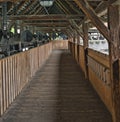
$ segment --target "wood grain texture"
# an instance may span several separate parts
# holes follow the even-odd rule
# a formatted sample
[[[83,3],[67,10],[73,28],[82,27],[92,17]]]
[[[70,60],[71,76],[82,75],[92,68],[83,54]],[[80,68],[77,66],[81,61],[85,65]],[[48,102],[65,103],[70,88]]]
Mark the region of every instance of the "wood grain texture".
[[[2,118],[5,122],[21,122],[19,121],[26,122],[79,122],[112,122],[110,113],[107,110],[105,106],[100,99],[90,84],[89,81],[85,80],[82,70],[80,69],[75,61],[67,50],[54,50],[50,57],[42,68],[38,70],[32,79],[26,87],[22,92],[17,98],[9,109],[4,115]]]
[[[110,63],[110,67],[111,77],[112,87],[113,103],[114,112],[113,115],[114,122],[119,122],[120,120],[120,109],[117,108],[120,108],[120,74],[119,76],[120,72],[119,70],[120,64],[119,66],[120,52],[120,6],[119,4],[117,5],[113,5],[109,6],[108,11],[108,23],[110,31],[110,37],[112,41],[109,45]],[[120,3],[120,1],[116,1],[119,3]]]
[[[53,49],[68,49],[68,40],[55,40],[57,41],[52,41],[53,45]]]
[[[75,2],[82,10],[91,21],[95,26],[96,28],[97,26],[97,28],[104,36],[108,41],[112,41],[110,39],[109,33],[109,30],[103,23],[92,8],[89,4],[89,3],[85,1],[87,0],[74,0]]]
[[[49,56],[52,50],[52,43],[49,43],[42,46],[32,49],[28,51],[24,52],[8,57],[4,59],[0,60],[0,115],[2,115],[7,109],[24,87],[35,73],[43,64],[45,61]],[[42,59],[41,57],[42,54]]]
[[[80,45],[79,44],[79,64],[83,72],[85,73],[85,66],[87,65],[88,67],[88,76],[90,81],[97,92],[111,113],[112,114],[113,114],[112,97],[112,89],[110,77],[110,69],[109,56],[93,50],[92,49],[88,49],[88,53],[87,58],[88,63],[86,64],[85,61],[84,47]],[[72,42],[69,42],[71,46],[72,47],[72,45],[76,45]],[[69,48],[71,49],[71,53],[73,53],[72,49],[73,48]],[[73,54],[76,56],[78,56],[77,54]],[[77,59],[78,57],[74,58]],[[76,53],[75,51],[74,53]]]

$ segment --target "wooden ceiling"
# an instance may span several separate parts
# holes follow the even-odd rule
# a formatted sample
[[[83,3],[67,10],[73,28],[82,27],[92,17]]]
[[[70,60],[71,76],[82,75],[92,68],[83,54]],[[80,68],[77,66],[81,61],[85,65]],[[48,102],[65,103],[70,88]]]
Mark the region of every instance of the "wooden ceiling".
[[[17,21],[15,20],[20,20],[22,24],[20,25],[23,26],[31,26],[35,27],[40,28],[41,32],[42,30],[47,31],[51,31],[55,30],[62,31],[70,35],[76,31],[76,32],[81,34],[81,24],[84,22],[91,22],[96,26],[98,26],[96,22],[94,22],[94,19],[97,19],[99,24],[99,22],[102,23],[102,21],[106,21],[107,19],[107,7],[111,4],[115,2],[117,0],[54,0],[54,2],[53,6],[46,8],[42,7],[39,2],[39,0],[0,0],[0,6],[1,22],[2,20],[2,4],[3,2],[7,2],[7,17],[11,24],[10,25],[14,24]],[[107,32],[106,28],[101,28],[105,30],[104,32],[107,33]]]

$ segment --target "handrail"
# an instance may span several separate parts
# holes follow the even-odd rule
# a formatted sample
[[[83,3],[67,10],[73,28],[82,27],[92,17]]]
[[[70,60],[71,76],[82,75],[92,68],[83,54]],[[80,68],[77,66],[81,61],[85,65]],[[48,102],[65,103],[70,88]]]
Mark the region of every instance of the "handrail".
[[[18,53],[2,59],[0,59],[0,115],[2,115],[6,110],[9,106],[20,93],[21,91],[25,86],[31,78],[36,72],[44,63],[50,55],[53,49],[68,49],[68,41],[62,40],[58,41],[52,41],[48,43],[35,48],[33,48],[27,51]]]
[[[110,71],[110,67],[109,56],[105,54],[99,52],[91,49],[87,49],[87,53],[86,55],[85,50],[83,46],[81,45],[76,44],[72,42],[69,42],[69,49],[71,52],[73,56],[77,62],[80,66],[84,73],[88,72],[88,77],[89,81],[90,81],[97,92],[103,101],[106,105],[109,111],[112,113],[113,108],[112,107],[112,93],[111,88]],[[85,60],[85,58],[87,63],[86,65]]]
[[[48,44],[43,45],[25,52],[19,53],[5,58],[0,60],[0,113],[1,115],[5,112],[8,107],[13,101],[16,97],[21,91],[28,82],[30,79],[35,73],[42,65],[49,56],[52,51],[52,43],[48,43]]]

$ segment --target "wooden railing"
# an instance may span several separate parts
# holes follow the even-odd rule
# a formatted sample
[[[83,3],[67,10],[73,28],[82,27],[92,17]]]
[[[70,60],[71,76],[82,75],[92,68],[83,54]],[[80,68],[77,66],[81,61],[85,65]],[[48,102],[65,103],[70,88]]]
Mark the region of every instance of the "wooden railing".
[[[68,49],[68,40],[54,40],[56,41],[52,41],[53,47],[53,49]]]
[[[86,69],[85,66],[86,68],[86,64],[87,66],[88,78],[89,80],[92,84],[95,89],[105,104],[111,113],[112,113],[113,108],[112,107],[112,95],[111,91],[112,92],[110,76],[110,71],[109,56],[96,51],[91,49],[88,49],[88,52],[86,56],[87,58],[87,64],[85,62],[85,54],[84,47],[80,45],[76,44],[72,42],[69,42],[69,48],[73,56],[76,60],[77,62],[80,66],[84,73]]]
[[[42,65],[49,56],[52,51],[52,43],[49,43],[42,46],[32,49],[28,51],[17,54],[4,59],[0,60],[0,114],[2,115],[8,107],[13,101],[18,94],[20,93],[23,88],[27,83],[30,79],[35,73]]]
[[[99,95],[105,104],[108,108],[111,113],[112,113],[112,91],[111,84],[110,75],[110,71],[109,56],[98,52],[90,49],[88,49],[88,73],[89,73],[88,75],[89,79],[97,92],[98,92]]]
[[[0,115],[2,115],[13,101],[18,95],[31,78],[35,73],[44,63],[51,53],[53,49],[67,49],[68,47],[68,41],[64,41],[64,40],[62,41],[53,41],[44,45],[34,48],[28,51],[19,53],[14,55],[0,60]]]
[[[84,54],[84,50],[83,46],[75,44],[76,43],[69,42],[68,44],[69,50],[70,50],[72,55],[76,60],[77,62],[80,66],[84,73],[85,69],[85,64],[84,59],[85,61]]]

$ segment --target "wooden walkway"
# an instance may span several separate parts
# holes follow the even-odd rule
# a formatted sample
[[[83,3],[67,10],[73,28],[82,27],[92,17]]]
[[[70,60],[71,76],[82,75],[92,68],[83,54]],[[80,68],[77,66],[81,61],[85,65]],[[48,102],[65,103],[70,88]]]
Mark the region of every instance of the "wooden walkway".
[[[16,99],[9,109],[3,116],[1,119],[1,122],[112,122],[110,113],[109,113],[104,105],[88,81],[84,79],[84,76],[81,70],[72,57],[68,51],[62,50],[55,50],[51,55],[51,56],[47,61],[45,65],[36,74],[19,96]]]

